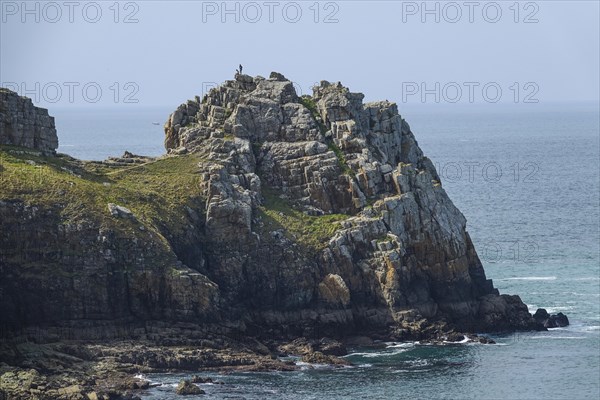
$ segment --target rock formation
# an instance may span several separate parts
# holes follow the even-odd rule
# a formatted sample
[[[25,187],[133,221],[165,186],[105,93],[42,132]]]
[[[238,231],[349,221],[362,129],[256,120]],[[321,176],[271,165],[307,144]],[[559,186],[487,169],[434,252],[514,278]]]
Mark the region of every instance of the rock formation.
[[[14,92],[4,88],[0,88],[0,144],[25,147],[38,150],[44,153],[49,154],[54,153],[58,146],[58,139],[53,117],[49,116],[48,110],[41,108],[35,107],[29,98],[23,97]]]
[[[311,96],[298,97],[290,80],[274,72],[268,79],[239,74],[234,79],[178,107],[165,124],[167,155],[156,159],[127,154],[104,162],[83,162],[64,155],[43,156],[57,147],[52,119],[12,93],[2,92],[0,166],[0,398],[54,398],[66,393],[94,398],[114,398],[112,392],[148,387],[124,372],[236,367],[246,370],[292,370],[298,367],[273,356],[293,353],[308,362],[346,365],[344,343],[367,344],[374,340],[427,340],[440,344],[468,339],[492,343],[471,333],[539,329],[567,322],[539,312],[536,321],[518,296],[500,295],[487,278],[466,228],[466,220],[447,195],[432,162],[424,156],[407,122],[398,113],[397,105],[388,101],[363,104],[363,95],[323,80]],[[181,391],[200,389],[185,381]],[[42,387],[48,396],[37,397]]]
[[[205,392],[197,386],[190,381],[188,380],[181,380],[178,385],[176,389],[176,393],[180,395],[196,395],[205,394]]]
[[[83,163],[62,156],[53,161],[23,157],[5,165],[8,171],[39,167],[52,188],[39,196],[12,180],[0,194],[0,299],[4,332],[44,326],[43,332],[79,338],[94,338],[160,334],[165,322],[201,325],[193,335],[227,331],[255,337],[340,337],[357,334],[390,336],[398,339],[428,335],[426,327],[433,323],[465,332],[528,329],[539,327],[517,296],[500,295],[487,278],[466,229],[466,220],[447,195],[432,162],[423,155],[407,122],[400,117],[396,104],[385,101],[363,104],[363,95],[323,80],[311,96],[298,97],[290,80],[275,72],[268,79],[242,75],[178,107],[165,124],[166,146],[171,155],[131,167],[120,163]]]
[[[222,296],[239,304],[245,294],[252,321],[278,330],[292,322],[301,325],[303,335],[315,330],[366,327],[402,326],[404,322],[443,317],[467,330],[526,329],[536,325],[518,297],[500,296],[486,277],[466,229],[466,220],[446,195],[432,162],[421,151],[407,123],[399,116],[396,104],[385,101],[363,104],[361,93],[353,93],[338,83],[321,82],[311,97],[298,98],[291,81],[274,72],[269,79],[239,75],[206,95],[181,105],[169,118],[165,126],[167,150],[174,153],[205,151],[214,162],[206,176],[206,227],[209,236],[206,273],[219,285]],[[266,202],[262,194],[266,190],[273,191],[308,215],[342,214],[346,216],[335,233],[317,252],[304,249],[282,229],[282,235],[264,231],[260,209]]]

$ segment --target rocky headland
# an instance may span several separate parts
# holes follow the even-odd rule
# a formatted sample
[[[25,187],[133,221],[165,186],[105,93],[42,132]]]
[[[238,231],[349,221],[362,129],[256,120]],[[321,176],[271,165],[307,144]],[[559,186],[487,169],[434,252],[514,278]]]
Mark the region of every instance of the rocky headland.
[[[442,343],[464,340],[489,341],[476,333],[545,329],[563,321],[541,313],[535,320],[518,296],[499,294],[486,275],[466,228],[466,220],[447,195],[432,162],[423,154],[407,122],[399,114],[396,104],[387,101],[363,103],[363,96],[337,83],[321,82],[312,95],[298,97],[291,82],[278,72],[267,78],[241,75],[178,107],[165,124],[167,155],[155,159],[128,154],[102,162],[84,162],[54,152],[58,144],[52,118],[44,111],[30,107],[31,102],[3,89],[0,93],[0,372],[0,398],[114,399],[131,397],[147,388],[149,383],[133,377],[135,373],[180,370],[294,370],[296,365],[279,358],[291,353],[311,362],[345,365],[346,345],[371,345],[378,340],[421,340]],[[182,390],[196,390],[187,383],[182,383]]]

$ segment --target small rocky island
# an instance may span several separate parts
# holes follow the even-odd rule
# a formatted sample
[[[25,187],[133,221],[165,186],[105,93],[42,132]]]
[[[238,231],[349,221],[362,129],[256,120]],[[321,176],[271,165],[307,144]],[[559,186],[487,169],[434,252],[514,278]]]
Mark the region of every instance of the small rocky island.
[[[302,356],[304,361],[345,365],[346,346],[382,340],[419,340],[441,343],[464,340],[490,341],[477,333],[543,329],[569,321],[539,312],[534,319],[518,295],[500,295],[486,275],[466,229],[466,220],[448,197],[432,162],[422,153],[407,122],[399,114],[396,104],[387,101],[363,103],[363,97],[338,83],[320,82],[312,96],[298,96],[291,81],[275,72],[268,78],[241,75],[178,107],[165,124],[167,155],[155,159],[127,154],[101,162],[84,162],[55,152],[58,143],[52,117],[7,89],[0,92],[0,398],[116,399],[137,397],[150,383],[134,377],[136,373],[182,370],[292,370],[298,367],[278,356],[290,354]],[[197,392],[193,382],[181,382],[181,391]]]

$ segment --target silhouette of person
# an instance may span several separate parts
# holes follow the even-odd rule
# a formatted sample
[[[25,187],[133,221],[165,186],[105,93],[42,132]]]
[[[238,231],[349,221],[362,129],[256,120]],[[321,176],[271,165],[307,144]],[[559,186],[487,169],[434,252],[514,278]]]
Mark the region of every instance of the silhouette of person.
[[[242,74],[242,70],[243,68],[241,64],[239,66],[239,73]]]

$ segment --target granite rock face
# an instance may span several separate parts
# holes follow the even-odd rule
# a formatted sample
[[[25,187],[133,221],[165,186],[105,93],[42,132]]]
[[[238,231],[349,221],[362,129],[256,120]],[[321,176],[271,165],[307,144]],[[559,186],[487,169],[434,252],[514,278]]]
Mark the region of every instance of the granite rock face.
[[[105,180],[114,180],[114,188],[125,185],[115,177],[137,172],[138,179],[156,187],[156,192],[112,195],[98,206],[100,211],[66,218],[82,205],[59,196],[54,204],[0,196],[0,295],[2,327],[22,329],[43,326],[62,337],[87,338],[126,336],[153,338],[171,335],[200,338],[210,331],[272,338],[374,336],[400,339],[436,335],[443,329],[467,332],[524,330],[540,328],[518,296],[500,295],[486,275],[466,229],[466,220],[448,197],[433,164],[421,151],[409,126],[392,102],[363,103],[363,95],[323,80],[311,96],[298,97],[290,80],[275,72],[268,79],[241,75],[178,107],[165,124],[167,157],[124,170],[75,182],[75,186],[89,187]],[[138,171],[156,171],[159,165],[179,166],[186,160],[194,160],[193,171],[175,169],[164,179],[173,180],[183,173],[192,175],[194,184],[185,185],[164,204],[156,201],[166,182]],[[159,217],[147,216],[150,207],[159,207]]]
[[[207,261],[224,297],[239,302],[246,298],[253,321],[276,330],[293,322],[302,328],[301,334],[311,335],[316,330],[337,332],[346,328],[401,326],[422,319],[447,319],[464,330],[492,330],[531,329],[536,325],[519,297],[500,296],[486,276],[466,229],[466,219],[447,197],[433,164],[421,151],[408,124],[399,114],[396,104],[386,101],[363,104],[363,93],[354,93],[339,83],[320,82],[312,97],[298,98],[291,81],[274,72],[269,79],[242,75],[212,90],[202,100],[198,98],[181,105],[169,118],[165,126],[167,149],[172,153],[210,150],[209,159],[216,161],[205,181],[207,200],[206,227],[209,231]],[[343,214],[347,216],[322,250],[310,254],[284,235],[274,241],[265,239],[258,210],[265,202],[260,192],[266,188],[274,190],[304,213],[311,215]]]
[[[41,108],[35,107],[29,98],[23,97],[14,92],[4,88],[0,88],[0,144],[26,147],[50,154],[55,152],[58,147],[58,139],[53,117],[49,116],[48,110]]]

